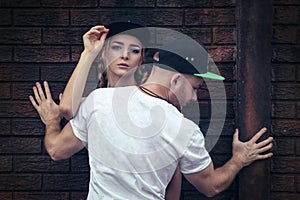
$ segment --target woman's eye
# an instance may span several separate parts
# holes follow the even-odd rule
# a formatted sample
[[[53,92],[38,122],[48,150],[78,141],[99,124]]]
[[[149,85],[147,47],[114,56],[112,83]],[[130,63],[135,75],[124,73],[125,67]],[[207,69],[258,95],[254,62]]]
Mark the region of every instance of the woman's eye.
[[[140,52],[140,50],[138,49],[132,49],[131,52],[135,54],[139,54]]]
[[[122,48],[120,47],[122,46],[114,45],[110,47],[114,50],[120,50]]]

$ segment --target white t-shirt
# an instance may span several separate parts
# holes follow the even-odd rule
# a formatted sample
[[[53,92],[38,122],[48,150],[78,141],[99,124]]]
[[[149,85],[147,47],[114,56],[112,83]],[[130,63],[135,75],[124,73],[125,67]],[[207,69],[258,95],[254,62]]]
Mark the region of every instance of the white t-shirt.
[[[200,171],[207,167],[211,161],[210,157],[204,146],[204,138],[198,126],[191,121],[185,118],[174,106],[163,100],[147,95],[134,86],[130,87],[110,88],[97,89],[90,94],[81,105],[77,114],[70,122],[75,135],[86,145],[89,153],[90,174],[90,178],[88,199],[91,200],[122,200],[126,199],[133,200],[161,200],[165,198],[165,190],[173,175],[178,164],[182,173],[192,173]]]

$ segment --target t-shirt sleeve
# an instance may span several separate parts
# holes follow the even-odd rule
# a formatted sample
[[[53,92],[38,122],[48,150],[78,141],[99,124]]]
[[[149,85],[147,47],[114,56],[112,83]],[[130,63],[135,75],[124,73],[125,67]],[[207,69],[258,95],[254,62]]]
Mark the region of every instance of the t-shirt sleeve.
[[[205,147],[204,137],[203,136],[200,130],[199,129],[194,132],[194,133],[189,146],[187,148],[182,157],[180,158],[179,163],[181,171],[183,174],[187,174],[194,173],[200,171],[204,169],[211,163],[211,159]]]

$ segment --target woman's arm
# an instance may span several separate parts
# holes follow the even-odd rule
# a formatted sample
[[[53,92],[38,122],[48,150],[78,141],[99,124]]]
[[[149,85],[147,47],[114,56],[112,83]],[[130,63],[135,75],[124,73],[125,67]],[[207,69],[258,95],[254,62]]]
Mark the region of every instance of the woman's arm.
[[[88,32],[84,34],[83,38],[84,46],[84,50],[81,55],[78,63],[71,76],[63,93],[61,101],[59,106],[62,113],[65,118],[69,120],[77,113],[81,100],[86,83],[89,71],[95,59],[100,52],[103,46],[108,30],[103,26],[96,26],[91,28]]]

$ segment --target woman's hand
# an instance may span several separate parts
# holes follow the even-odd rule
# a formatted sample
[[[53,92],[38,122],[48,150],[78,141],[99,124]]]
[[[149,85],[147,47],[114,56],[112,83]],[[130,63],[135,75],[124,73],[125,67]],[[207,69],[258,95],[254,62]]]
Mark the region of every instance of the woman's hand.
[[[96,55],[98,55],[102,48],[108,32],[110,30],[108,29],[107,29],[103,26],[93,26],[89,31],[84,34],[83,38],[84,46],[84,50],[90,53],[92,53]]]
[[[48,83],[44,80],[44,86],[46,94],[47,95],[45,95],[40,83],[37,82],[33,89],[34,94],[35,98],[33,96],[29,96],[29,98],[32,104],[37,111],[42,121],[45,125],[50,122],[54,120],[59,122],[62,118],[62,116],[58,105],[53,101],[49,87]]]

